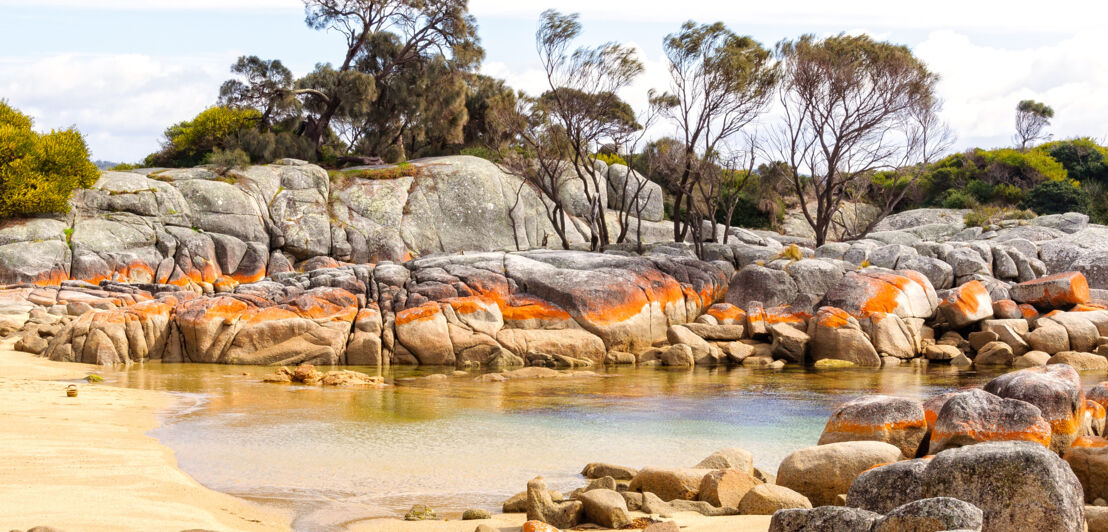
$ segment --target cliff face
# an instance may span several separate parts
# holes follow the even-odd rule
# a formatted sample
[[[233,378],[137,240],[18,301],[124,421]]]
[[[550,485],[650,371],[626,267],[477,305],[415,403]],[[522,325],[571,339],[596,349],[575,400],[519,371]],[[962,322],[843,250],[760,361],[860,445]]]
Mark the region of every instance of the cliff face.
[[[415,161],[419,176],[380,180],[343,176],[332,179],[322,168],[296,161],[253,167],[221,177],[203,169],[178,169],[137,173],[105,172],[93,188],[75,192],[69,214],[63,217],[9,220],[0,229],[0,283],[54,285],[66,279],[198,286],[211,293],[293,269],[294,265],[320,256],[357,264],[405,260],[434,253],[469,251],[510,251],[532,249],[559,242],[546,215],[546,206],[534,191],[486,160],[462,156]],[[661,220],[661,190],[654,190],[644,217]],[[577,207],[570,210],[570,241],[584,242],[583,233],[575,230]],[[609,203],[622,202],[622,194],[614,189],[607,194]],[[629,181],[624,170],[615,181],[626,187]]]

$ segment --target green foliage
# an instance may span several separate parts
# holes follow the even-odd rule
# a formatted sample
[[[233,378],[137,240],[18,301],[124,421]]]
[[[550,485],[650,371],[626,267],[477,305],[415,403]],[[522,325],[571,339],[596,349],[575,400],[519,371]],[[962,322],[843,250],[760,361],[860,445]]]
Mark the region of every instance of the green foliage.
[[[74,189],[92,186],[98,178],[100,170],[90,161],[86,142],[78,131],[70,129],[42,134],[32,131],[33,120],[0,100],[0,217],[29,214],[67,212],[68,198]]]
[[[1050,181],[1040,184],[1029,192],[1022,204],[1023,207],[1041,215],[1058,214],[1069,212],[1084,212],[1088,211],[1089,198],[1085,191],[1075,181],[1066,180],[1062,181]]]
[[[483,146],[472,146],[461,150],[460,154],[463,155],[474,156],[494,162],[499,162],[499,155],[491,149]]]
[[[136,164],[125,163],[121,163],[111,167],[109,170],[114,171],[124,172],[134,170],[140,168],[140,166]]]
[[[1062,165],[1066,169],[1068,177],[1084,183],[1091,180],[1096,182],[1108,184],[1108,149],[1097,144],[1089,137],[1068,140],[1051,142],[1037,147],[1035,151],[1047,154]]]
[[[261,113],[254,109],[239,109],[220,106],[215,106],[207,109],[196,116],[193,120],[179,123],[165,130],[165,142],[161,151],[147,157],[146,164],[152,166],[189,167],[201,164],[216,147],[226,148],[229,141],[236,139],[241,131],[255,127],[261,117]]]
[[[103,382],[104,379],[100,376],[96,374],[90,374],[86,376],[85,380],[90,383],[96,383]]]
[[[1017,206],[1024,199],[1026,192],[1044,182],[1065,180],[1068,176],[1067,169],[1044,150],[1037,149],[1025,152],[1011,149],[983,150],[978,149],[951,155],[931,165],[916,184],[920,190],[920,205],[940,205],[947,208],[975,208],[980,204],[995,204],[1003,206]]]

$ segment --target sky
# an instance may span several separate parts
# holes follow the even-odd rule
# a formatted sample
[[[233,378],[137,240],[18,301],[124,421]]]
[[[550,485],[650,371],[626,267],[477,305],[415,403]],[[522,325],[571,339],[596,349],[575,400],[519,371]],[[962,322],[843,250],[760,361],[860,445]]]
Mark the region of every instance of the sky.
[[[642,105],[650,88],[665,89],[668,83],[661,40],[687,20],[724,23],[737,33],[751,35],[768,47],[781,40],[806,34],[867,33],[879,39],[907,45],[941,77],[938,90],[945,103],[943,117],[956,135],[955,149],[1011,145],[1016,102],[1028,98],[1044,101],[1056,110],[1050,132],[1058,139],[1084,135],[1108,141],[1108,32],[1104,32],[1108,3],[1090,0],[1021,1],[967,0],[933,0],[923,3],[868,0],[779,0],[775,2],[731,0],[469,0],[487,56],[481,71],[507,80],[513,87],[537,94],[545,88],[533,42],[539,13],[552,6],[565,13],[579,12],[584,29],[580,44],[593,45],[614,40],[636,48],[647,70],[622,96],[634,105]],[[299,77],[321,62],[341,62],[345,44],[339,34],[311,30],[305,25],[301,0],[0,0],[0,97],[35,118],[38,129],[76,127],[86,135],[94,159],[133,162],[158,149],[161,133],[170,124],[191,118],[216,101],[219,85],[230,76],[229,66],[240,54],[280,59]]]

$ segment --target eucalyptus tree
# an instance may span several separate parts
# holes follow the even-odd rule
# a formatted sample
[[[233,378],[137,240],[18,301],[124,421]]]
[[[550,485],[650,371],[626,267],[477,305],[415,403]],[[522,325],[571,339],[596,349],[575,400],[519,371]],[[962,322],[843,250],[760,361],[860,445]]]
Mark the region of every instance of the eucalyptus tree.
[[[852,36],[842,34],[822,39],[807,35],[793,41],[783,41],[777,45],[777,57],[783,69],[783,80],[779,93],[783,117],[774,143],[780,158],[788,164],[792,183],[805,219],[814,231],[817,246],[825,243],[851,183],[879,171],[899,171],[906,160],[904,134],[913,114],[932,114],[938,103],[934,88],[938,78],[907,47],[874,40],[866,35]]]
[[[584,216],[589,227],[591,248],[602,251],[610,243],[602,195],[606,189],[606,177],[598,167],[596,157],[600,147],[641,128],[631,107],[618,96],[619,91],[628,87],[644,68],[633,50],[620,44],[610,42],[593,48],[580,47],[570,51],[571,43],[580,35],[582,28],[577,14],[564,15],[554,10],[542,12],[536,38],[536,45],[548,89],[534,102],[533,111],[537,112],[539,121],[547,124],[547,134],[560,137],[556,144],[564,146],[568,166],[565,170],[580,183],[588,208]]]
[[[413,77],[398,81],[409,67],[417,71],[440,59],[447,68],[466,71],[475,67],[484,56],[478,40],[475,18],[468,12],[468,0],[305,0],[306,24],[313,29],[334,31],[344,36],[346,49],[342,62],[337,67],[322,65],[316,69],[317,79],[325,78],[326,83],[299,87],[313,103],[314,116],[307,122],[304,134],[320,148],[335,116],[345,109],[347,116],[353,118],[360,103],[351,105],[348,99],[390,97]],[[405,108],[389,117],[391,127],[399,129],[397,114],[404,114]],[[401,106],[382,106],[394,110]]]
[[[1046,104],[1032,100],[1023,100],[1018,103],[1016,110],[1016,132],[1015,139],[1019,144],[1021,150],[1026,150],[1030,144],[1036,141],[1049,139],[1049,135],[1044,134],[1045,128],[1050,125],[1050,121],[1054,115],[1054,110]]]
[[[257,125],[258,130],[263,132],[267,130],[273,122],[295,112],[298,105],[293,88],[294,79],[291,71],[283,65],[280,60],[263,60],[256,56],[240,56],[231,67],[231,72],[237,76],[224,82],[220,89],[219,103],[224,106],[255,109],[262,113]]]
[[[720,153],[729,140],[739,133],[766,110],[779,76],[770,51],[750,37],[737,35],[721,23],[698,25],[691,21],[685,23],[678,32],[668,35],[664,42],[670,80],[670,90],[658,98],[664,113],[676,131],[676,139],[682,144],[675,174],[667,177],[666,182],[674,199],[673,236],[676,241],[684,240],[691,227],[695,241],[702,242],[701,223],[710,213],[706,212],[705,203],[694,197],[719,168],[719,162],[726,157]]]

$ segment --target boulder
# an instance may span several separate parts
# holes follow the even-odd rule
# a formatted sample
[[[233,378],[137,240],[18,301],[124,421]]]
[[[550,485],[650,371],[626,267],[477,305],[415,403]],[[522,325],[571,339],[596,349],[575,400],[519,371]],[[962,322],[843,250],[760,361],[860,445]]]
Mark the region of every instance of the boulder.
[[[1108,499],[1108,439],[1096,436],[1084,436],[1076,439],[1070,447],[1066,449],[1063,456],[1082,486],[1085,500],[1090,504],[1098,498]]]
[[[846,495],[845,505],[884,514],[900,506],[920,499],[920,480],[928,461],[923,459],[912,459],[872,468],[860,474],[851,485]]]
[[[833,412],[819,439],[819,445],[850,441],[878,441],[892,444],[900,450],[905,458],[914,457],[927,430],[927,423],[923,406],[917,401],[905,398],[882,395],[869,395],[852,400],[842,405]]]
[[[992,300],[985,286],[977,281],[971,281],[952,290],[949,296],[939,303],[938,309],[941,318],[953,328],[962,328],[993,316]]]
[[[610,477],[619,480],[631,480],[639,472],[636,469],[622,466],[596,462],[587,464],[580,474],[589,479],[596,479],[606,477]]]
[[[693,360],[698,361],[703,359],[708,356],[711,350],[710,344],[702,338],[683,325],[673,325],[668,328],[666,333],[667,339],[671,345],[676,345],[680,344],[688,346],[690,348]]]
[[[983,511],[983,532],[1022,530],[1083,531],[1085,527],[1084,509],[1081,485],[1072,471],[1057,454],[1036,443],[1008,441],[986,443],[947,450],[935,456],[924,471],[921,481],[921,493],[924,498],[951,497],[972,504]]]
[[[1014,358],[1012,365],[1015,369],[1020,369],[1032,367],[1039,367],[1044,366],[1050,361],[1050,355],[1042,351],[1031,351],[1023,355]]]
[[[796,283],[786,271],[767,268],[753,263],[741,269],[732,279],[727,294],[726,302],[741,308],[749,310],[751,303],[758,302],[769,307],[789,304],[795,299],[799,292]]]
[[[876,465],[894,462],[900,459],[902,453],[899,448],[888,443],[872,441],[849,441],[816,446],[799,450],[786,457],[780,466],[777,478],[778,485],[792,489],[804,495],[817,506],[835,504],[840,494],[846,494],[851,484],[860,473]]]
[[[829,359],[846,361],[858,366],[880,367],[881,359],[868,338],[862,330],[858,320],[841,309],[830,307],[822,307],[817,312],[810,327],[809,354],[813,362]]]
[[[1051,427],[1037,407],[1021,400],[1001,398],[991,393],[978,389],[971,389],[944,397],[930,436],[929,454],[936,454],[947,449],[991,441],[1018,440],[1034,442],[1048,447],[1051,442]]]
[[[1054,320],[1039,320],[1037,327],[1027,335],[1027,341],[1029,345],[1033,350],[1044,352],[1051,355],[1064,351],[1070,350],[1069,335],[1065,328]]]
[[[716,451],[694,466],[694,469],[711,469],[715,470],[736,469],[752,474],[754,470],[753,465],[753,455],[749,452],[740,448],[732,448]]]
[[[737,509],[741,515],[771,515],[780,510],[799,508],[812,508],[812,504],[807,497],[788,488],[780,485],[767,483],[755,486],[744,496]]]
[[[1012,347],[1002,342],[995,341],[987,344],[980,349],[974,359],[974,366],[1010,366],[1013,362],[1015,356]]]
[[[1061,454],[1079,434],[1084,418],[1084,404],[1085,398],[1079,375],[1073,368],[1064,364],[1058,364],[1037,368],[1028,368],[996,377],[984,386],[984,390],[1001,397],[1020,400],[1038,407],[1044,419],[1050,424],[1052,430],[1050,448]]]
[[[981,530],[984,516],[982,510],[969,503],[951,497],[937,497],[914,501],[896,508],[877,520],[872,532],[934,532],[950,530]]]
[[[769,532],[870,532],[881,515],[861,509],[837,506],[823,506],[811,509],[788,509],[779,511],[774,514],[769,527]]]
[[[664,501],[681,500],[696,500],[702,480],[712,470],[704,469],[667,469],[645,468],[638,472],[630,482],[628,490],[632,491],[653,493]]]
[[[610,489],[594,489],[578,495],[578,500],[580,500],[583,508],[584,519],[608,529],[620,529],[632,522],[628,514],[628,509],[623,497],[615,491]]]
[[[750,472],[736,469],[722,469],[710,472],[704,476],[699,487],[698,500],[706,502],[717,507],[724,507],[737,508],[747,493],[755,486],[761,484]]]
[[[954,282],[953,268],[947,263],[937,258],[917,255],[912,256],[902,257],[898,262],[896,268],[900,270],[910,270],[918,272],[924,275],[936,289],[947,289],[952,287]]]
[[[786,323],[772,323],[768,328],[773,339],[772,350],[774,355],[791,363],[803,364],[806,358],[806,353],[810,339],[809,335]]]
[[[1091,353],[1087,353],[1072,351],[1063,351],[1052,356],[1047,362],[1047,364],[1063,364],[1068,365],[1079,371],[1098,371],[1103,372],[1108,370],[1108,358]]]
[[[1089,285],[1084,275],[1078,272],[1067,272],[1053,275],[1017,284],[1011,288],[1012,299],[1019,303],[1026,303],[1042,308],[1055,308],[1089,302]]]
[[[933,287],[926,277],[917,272],[911,271],[894,272],[876,268],[867,268],[848,273],[828,291],[819,303],[818,307],[830,306],[838,308],[859,319],[867,317],[874,312],[883,312],[897,315],[903,318],[931,318],[939,301]]]
[[[527,489],[527,499],[526,512],[528,521],[540,521],[561,529],[573,527],[580,523],[583,515],[583,505],[581,501],[574,500],[555,503],[546,488],[545,480],[540,476],[528,482]]]

